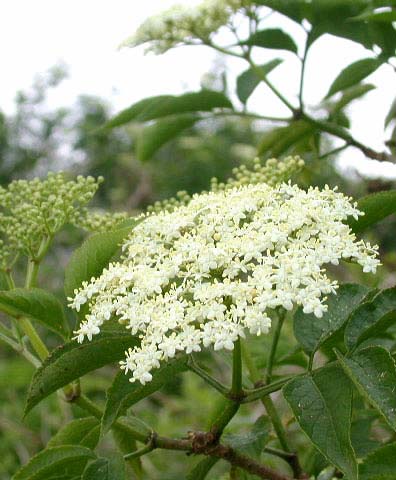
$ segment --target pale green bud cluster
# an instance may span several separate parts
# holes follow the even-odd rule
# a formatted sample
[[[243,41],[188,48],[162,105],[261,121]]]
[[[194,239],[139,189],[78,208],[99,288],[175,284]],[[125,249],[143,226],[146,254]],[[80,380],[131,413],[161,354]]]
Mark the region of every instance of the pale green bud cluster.
[[[107,213],[109,212],[92,212],[87,210],[87,211],[83,213],[81,217],[77,219],[74,223],[77,226],[85,230],[95,232],[105,232],[117,228],[122,222],[128,218],[127,212]]]
[[[252,166],[242,165],[240,167],[234,168],[232,172],[233,176],[229,178],[226,182],[219,182],[216,177],[211,179],[210,191],[214,192],[218,192],[245,185],[255,185],[263,183],[273,187],[289,180],[304,167],[304,160],[297,156],[289,156],[282,160],[274,159],[276,158],[268,159],[263,166],[259,157],[254,158]],[[156,213],[163,211],[172,212],[178,207],[188,205],[192,198],[186,191],[180,191],[173,198],[155,202],[152,206],[148,207],[148,211]],[[201,193],[208,193],[204,191]]]
[[[215,192],[224,190],[244,185],[254,185],[264,183],[271,186],[275,186],[290,179],[296,173],[302,169],[304,165],[304,161],[299,156],[290,156],[281,161],[274,158],[268,159],[263,166],[259,157],[256,157],[253,161],[253,165],[251,168],[246,165],[242,165],[233,169],[233,176],[228,179],[225,183],[219,183],[217,178],[211,179],[211,190]]]
[[[205,41],[209,39],[212,33],[216,32],[221,27],[227,24],[231,16],[241,8],[249,6],[251,2],[250,0],[204,0],[202,3],[194,7],[189,7],[182,5],[176,5],[158,15],[149,18],[143,23],[140,26],[133,36],[127,39],[121,46],[134,47],[148,42],[149,46],[147,50],[159,54],[163,53],[176,46],[197,39]]]
[[[185,206],[190,202],[192,197],[185,191],[178,191],[175,197],[161,201],[157,201],[152,205],[147,208],[148,212],[152,213],[153,212],[158,213],[161,211],[166,211],[170,212],[181,206]]]
[[[67,223],[77,223],[80,218],[86,214],[86,204],[91,200],[103,178],[98,178],[78,176],[75,180],[67,180],[63,172],[58,173],[49,173],[46,179],[18,180],[11,182],[6,188],[0,187],[0,260],[2,268],[6,268],[12,259],[20,254],[35,258],[38,254],[41,243],[46,239],[50,239]]]

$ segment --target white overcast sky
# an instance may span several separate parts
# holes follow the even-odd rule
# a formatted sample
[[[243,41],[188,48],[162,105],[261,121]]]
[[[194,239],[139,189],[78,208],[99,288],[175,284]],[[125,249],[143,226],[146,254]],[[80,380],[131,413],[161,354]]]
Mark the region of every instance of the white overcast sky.
[[[30,87],[35,74],[44,72],[60,61],[68,65],[70,77],[51,100],[55,106],[72,104],[78,94],[82,93],[102,96],[108,100],[117,111],[144,97],[164,93],[178,93],[199,88],[201,76],[211,68],[216,58],[216,54],[204,47],[189,47],[177,49],[160,56],[144,56],[142,48],[117,50],[119,43],[130,35],[147,16],[157,13],[173,4],[173,0],[36,0],[0,0],[0,42],[2,70],[0,80],[0,109],[11,114],[13,108],[13,100],[18,89]],[[347,64],[371,54],[357,44],[332,37],[322,37],[312,48],[307,65],[306,104],[316,105],[326,93],[332,80]],[[377,85],[378,89],[369,93],[364,101],[355,103],[351,110],[353,124],[352,131],[356,138],[376,149],[382,150],[384,138],[383,129],[384,118],[396,93],[395,72],[388,66],[383,66],[367,80]],[[272,75],[272,79],[291,100],[295,99],[298,82],[298,63],[291,54],[268,50],[259,53],[257,60],[261,62],[279,56],[287,60]],[[396,178],[396,165],[366,160],[360,152],[350,147],[343,155],[341,163],[359,167],[360,172],[372,176],[380,175],[390,178]],[[283,115],[287,113],[277,99],[263,86],[258,89],[249,101],[250,109],[269,115]],[[278,26],[302,39],[299,27],[280,16],[273,15],[266,26]],[[235,75],[247,67],[238,60],[227,60],[227,65]],[[178,3],[192,4],[197,2],[193,0],[178,0]]]

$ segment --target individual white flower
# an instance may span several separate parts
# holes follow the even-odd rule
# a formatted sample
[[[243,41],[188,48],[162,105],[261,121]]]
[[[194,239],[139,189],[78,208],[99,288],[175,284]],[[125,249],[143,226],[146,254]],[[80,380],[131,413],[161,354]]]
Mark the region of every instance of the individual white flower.
[[[365,272],[375,272],[378,265],[377,248],[358,240],[344,221],[348,218],[362,215],[349,198],[328,187],[304,190],[295,185],[283,183],[277,186],[261,184],[239,186],[193,196],[189,202],[172,210],[149,215],[135,227],[122,246],[123,256],[120,262],[110,264],[99,277],[83,284],[71,301],[71,306],[77,310],[89,303],[89,313],[76,332],[76,339],[80,342],[98,333],[101,325],[112,317],[116,317],[133,334],[140,338],[140,345],[128,351],[121,367],[132,374],[131,381],[150,382],[153,370],[180,352],[189,354],[210,346],[217,350],[232,350],[237,339],[245,335],[246,330],[255,335],[267,334],[271,325],[270,310],[281,307],[290,310],[299,304],[305,313],[312,313],[319,319],[327,309],[326,300],[328,295],[336,292],[337,282],[328,279],[324,266],[329,263],[336,264],[343,258],[360,264]]]

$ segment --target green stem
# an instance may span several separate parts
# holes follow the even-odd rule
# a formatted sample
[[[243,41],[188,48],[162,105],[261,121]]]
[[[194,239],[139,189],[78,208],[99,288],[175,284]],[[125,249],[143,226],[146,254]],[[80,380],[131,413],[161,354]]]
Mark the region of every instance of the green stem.
[[[269,394],[268,395],[260,398],[273,425],[273,426],[283,450],[290,452],[291,450],[288,444],[286,434],[280,418],[273,402]],[[248,369],[251,381],[255,384],[261,382],[261,375],[259,371],[254,363],[249,351],[244,343],[242,349],[244,361]]]
[[[384,152],[378,152],[370,148],[358,141],[347,131],[343,128],[335,124],[330,123],[326,121],[317,120],[302,112],[301,117],[308,122],[317,127],[321,130],[341,139],[345,140],[347,144],[355,147],[362,151],[367,157],[380,161],[384,161],[389,159],[389,155]]]
[[[272,455],[277,456],[286,460],[286,461],[294,456],[294,454],[271,447],[266,447],[265,446],[264,451]]]
[[[29,257],[25,282],[25,288],[31,288],[36,285],[40,262],[46,253],[52,240],[51,237],[44,237],[41,243],[36,258],[30,258]],[[28,337],[33,348],[42,361],[48,357],[49,351],[32,324],[28,318],[24,317],[19,319],[19,324],[24,332]]]
[[[71,401],[76,404],[85,411],[89,413],[99,420],[101,420],[103,413],[101,409],[93,402],[87,397],[83,395],[79,395]],[[142,433],[133,429],[127,422],[122,421],[122,419],[118,419],[114,425],[120,430],[131,436],[130,437],[143,443],[147,443],[150,437]]]
[[[301,67],[300,77],[299,94],[299,102],[300,110],[303,111],[304,109],[303,97],[304,87],[305,73],[306,61],[309,48],[310,44],[310,39],[308,34],[305,45],[304,50]]]
[[[281,101],[293,114],[296,114],[297,110],[286,98],[268,79],[266,74],[262,70],[260,67],[253,62],[250,56],[245,56],[245,58],[248,62],[251,68],[254,72],[270,89]]]
[[[238,411],[243,396],[242,379],[242,366],[241,341],[239,337],[235,343],[234,341],[232,378],[232,385],[229,394],[232,400],[228,400],[223,409],[220,415],[212,424],[209,431],[214,435],[215,441],[219,440],[225,428]]]
[[[241,402],[242,403],[249,403],[260,399],[274,392],[278,391],[289,381],[295,377],[287,377],[267,385],[251,390],[245,390],[245,396]]]
[[[35,329],[29,319],[23,317],[19,319],[19,324],[24,332],[28,337],[31,344],[33,348],[41,360],[43,361],[49,356],[49,352],[46,346],[43,342]]]
[[[9,290],[11,290],[15,288],[15,283],[13,279],[11,271],[7,270],[3,270],[4,274]]]
[[[348,143],[347,143],[342,146],[335,148],[319,156],[318,159],[324,159],[332,155],[334,155],[346,149],[349,145]]]
[[[13,337],[18,340],[19,344],[24,348],[23,345],[23,341],[22,336],[19,325],[15,318],[11,317],[12,333],[12,337]],[[6,280],[7,284],[9,290],[13,290],[15,287],[15,283],[13,279],[12,274],[10,269],[6,269],[8,270],[3,270],[4,276]]]
[[[234,52],[225,48],[220,47],[220,46],[215,44],[212,42],[206,40],[202,40],[203,44],[204,45],[208,46],[226,55],[229,55],[238,58],[243,59],[245,58],[244,55]]]
[[[1,333],[6,336],[12,339],[12,331],[2,324],[0,322],[0,333]]]
[[[30,288],[34,287],[37,283],[37,279],[39,268],[39,264],[36,260],[29,258],[27,268],[27,272],[25,282],[25,288]]]
[[[250,379],[252,383],[256,383],[260,381],[261,379],[261,374],[259,370],[254,362],[252,357],[245,342],[243,342],[242,345],[242,354],[244,363],[246,366],[248,370]]]
[[[30,288],[34,287],[37,283],[37,278],[40,265],[41,262],[48,250],[52,241],[52,236],[47,236],[42,239],[36,255],[33,257],[29,258],[28,263],[26,276],[25,283],[25,288]]]
[[[315,353],[316,352],[314,352],[309,355],[308,365],[307,368],[308,372],[312,372],[314,359]]]
[[[128,460],[138,458],[150,452],[155,449],[155,436],[153,433],[152,437],[145,446],[128,454],[124,455],[124,460]]]
[[[230,392],[233,397],[237,398],[241,395],[242,391],[242,366],[241,345],[241,341],[239,337],[234,344],[233,357],[232,383]]]
[[[271,382],[272,378],[272,374],[275,358],[276,353],[282,328],[286,313],[285,309],[281,309],[278,313],[278,318],[276,326],[274,332],[270,352],[267,363],[265,382],[267,384]]]
[[[237,117],[249,118],[259,120],[264,120],[274,122],[287,123],[292,121],[294,119],[291,117],[277,117],[260,115],[255,113],[240,111],[233,111],[229,110],[231,111],[217,112],[216,111],[206,118],[220,117],[239,116]]]
[[[191,354],[188,364],[188,368],[197,375],[214,388],[218,391],[224,396],[228,397],[229,395],[228,389],[196,364],[194,357]]]
[[[272,423],[280,444],[283,450],[287,452],[291,452],[292,451],[288,443],[286,432],[283,425],[280,417],[277,411],[274,403],[271,397],[269,395],[262,398],[262,402],[270,419]]]
[[[33,355],[22,345],[21,344],[16,342],[11,338],[3,333],[2,328],[0,331],[0,339],[2,340],[12,348],[18,353],[22,355],[23,357],[37,368],[40,366],[40,361]]]
[[[239,408],[240,404],[234,400],[230,400],[226,402],[226,403],[219,417],[214,420],[210,428],[210,432],[213,434],[216,441],[220,438],[224,430],[228,424],[236,414]]]

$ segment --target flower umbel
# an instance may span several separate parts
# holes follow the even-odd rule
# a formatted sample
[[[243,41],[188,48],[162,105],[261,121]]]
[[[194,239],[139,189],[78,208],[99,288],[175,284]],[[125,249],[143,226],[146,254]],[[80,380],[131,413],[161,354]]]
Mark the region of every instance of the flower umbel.
[[[6,188],[0,187],[0,269],[7,269],[15,256],[22,255],[35,258],[43,240],[53,238],[65,224],[69,223],[88,230],[100,231],[114,228],[127,218],[125,213],[107,214],[93,213],[87,208],[87,204],[91,201],[103,179],[102,177],[97,178],[79,176],[75,179],[69,179],[62,171],[58,173],[49,173],[45,179],[35,178],[31,180],[17,180],[10,183]]]
[[[251,0],[205,0],[196,6],[175,5],[167,10],[158,15],[150,17],[143,23],[140,26],[133,36],[127,39],[122,46],[134,47],[143,44],[149,44],[148,50],[158,54],[162,53],[176,46],[184,43],[188,43],[196,39],[202,40],[207,39],[222,26],[226,25],[232,15],[242,8],[247,7],[251,4]]]
[[[335,291],[338,282],[329,280],[323,267],[326,263],[338,264],[340,259],[348,259],[361,265],[365,272],[374,271],[379,263],[376,248],[356,238],[344,221],[350,216],[357,218],[361,214],[351,200],[335,190],[312,188],[306,191],[294,185],[284,183],[277,186],[262,184],[240,186],[194,196],[189,203],[172,211],[149,215],[137,225],[123,245],[123,257],[120,262],[110,264],[99,277],[83,284],[71,300],[71,306],[78,311],[87,301],[91,309],[76,334],[79,341],[98,333],[101,325],[114,316],[142,340],[140,346],[128,351],[120,367],[133,375],[131,381],[139,380],[143,384],[151,380],[151,371],[180,351],[190,353],[212,345],[215,350],[224,349],[232,350],[234,342],[248,331],[256,335],[266,334],[270,327],[269,310],[280,307],[290,310],[296,305],[301,305],[305,313],[313,313],[320,318],[326,310],[326,295]]]

